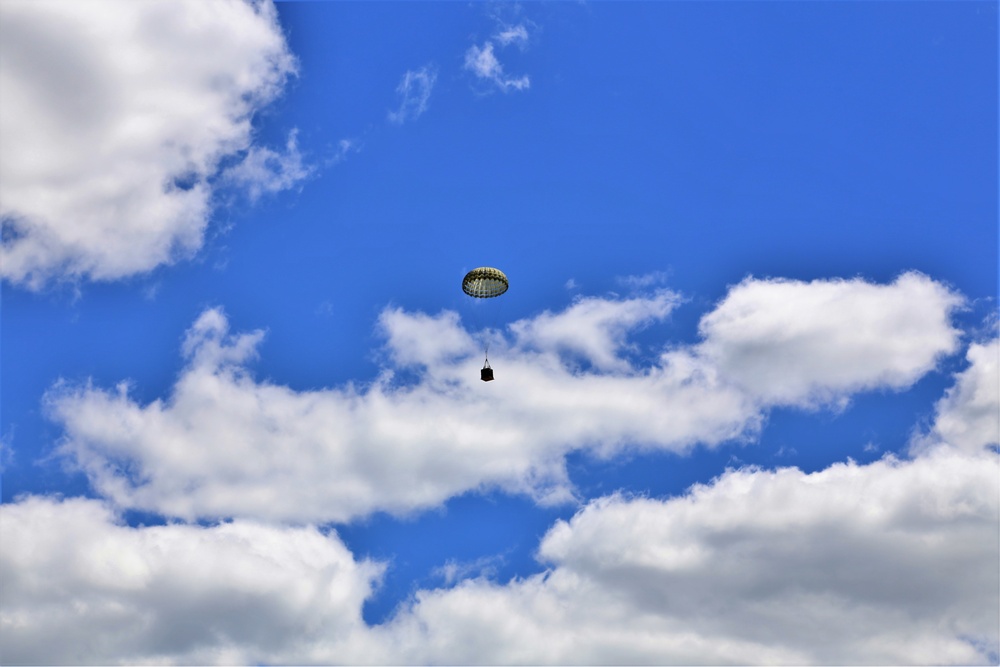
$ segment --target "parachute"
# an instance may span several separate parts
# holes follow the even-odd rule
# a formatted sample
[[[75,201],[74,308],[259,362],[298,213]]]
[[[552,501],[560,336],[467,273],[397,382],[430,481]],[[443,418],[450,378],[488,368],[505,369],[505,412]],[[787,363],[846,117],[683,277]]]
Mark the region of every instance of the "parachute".
[[[508,291],[509,283],[507,276],[498,269],[490,267],[480,267],[468,272],[462,281],[462,289],[465,294],[475,299],[486,299],[498,297]],[[481,372],[481,380],[490,381],[494,379],[493,372],[488,360],[488,343],[485,347],[485,362]]]
[[[505,293],[510,285],[507,276],[498,269],[490,267],[480,267],[468,272],[463,280],[462,289],[468,295],[474,298],[491,298],[499,296]]]

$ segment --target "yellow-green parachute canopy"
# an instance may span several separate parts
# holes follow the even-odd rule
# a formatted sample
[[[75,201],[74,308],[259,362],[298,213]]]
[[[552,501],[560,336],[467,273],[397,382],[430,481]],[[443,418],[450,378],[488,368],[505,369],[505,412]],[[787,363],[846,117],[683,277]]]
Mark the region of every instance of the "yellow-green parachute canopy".
[[[508,280],[505,274],[498,269],[490,267],[480,267],[468,272],[463,280],[462,289],[468,295],[475,298],[488,298],[500,296],[506,292],[509,286]]]

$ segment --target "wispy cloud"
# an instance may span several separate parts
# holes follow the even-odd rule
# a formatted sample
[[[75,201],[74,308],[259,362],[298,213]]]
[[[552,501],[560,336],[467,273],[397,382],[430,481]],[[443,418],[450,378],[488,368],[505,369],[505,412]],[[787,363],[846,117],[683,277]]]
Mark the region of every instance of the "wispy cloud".
[[[331,166],[339,163],[347,159],[350,154],[360,152],[362,147],[361,141],[357,139],[347,138],[338,141],[332,153],[325,161],[326,166]]]
[[[617,278],[617,282],[622,285],[629,288],[638,290],[647,289],[656,285],[666,284],[669,279],[669,273],[662,271],[656,271],[645,274],[639,275],[631,275]]]
[[[14,460],[14,449],[12,444],[14,429],[12,425],[7,432],[0,436],[0,475],[4,472],[9,464]]]
[[[502,46],[506,46],[512,44],[523,46],[527,44],[529,35],[526,26],[522,24],[514,26],[503,26],[500,31],[496,33],[494,37],[495,41]]]
[[[427,65],[416,70],[410,70],[406,72],[396,90],[400,100],[398,109],[388,112],[388,120],[395,124],[401,124],[408,120],[416,119],[426,111],[429,105],[430,96],[437,77],[436,68],[432,65]]]
[[[221,177],[236,186],[245,189],[251,201],[255,201],[265,194],[273,194],[293,187],[312,174],[313,168],[304,164],[297,140],[297,130],[291,130],[284,151],[278,152],[266,147],[255,146],[250,149],[242,161],[226,170]]]
[[[464,64],[464,68],[474,74],[478,79],[491,83],[503,92],[527,90],[530,86],[530,79],[528,75],[516,76],[508,75],[496,55],[495,46],[498,45],[502,48],[513,44],[523,49],[527,45],[529,36],[527,28],[523,23],[515,26],[503,25],[493,36],[481,45],[473,45],[466,51]]]
[[[467,562],[450,559],[443,565],[433,569],[432,574],[442,579],[446,585],[452,585],[460,581],[472,578],[491,578],[495,576],[498,570],[504,563],[504,555],[493,555],[480,558]]]
[[[494,54],[494,47],[492,42],[487,41],[483,46],[472,45],[466,53],[464,67],[475,74],[479,78],[492,82],[505,93],[511,90],[527,90],[530,86],[530,78],[526,75],[520,77],[508,76]]]

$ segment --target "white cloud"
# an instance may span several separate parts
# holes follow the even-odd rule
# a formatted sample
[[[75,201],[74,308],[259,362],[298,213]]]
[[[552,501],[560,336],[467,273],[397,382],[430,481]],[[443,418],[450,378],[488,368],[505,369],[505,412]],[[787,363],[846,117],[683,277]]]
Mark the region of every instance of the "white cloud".
[[[622,285],[635,290],[642,290],[651,288],[657,285],[666,284],[669,278],[668,273],[661,271],[655,271],[641,275],[631,275],[618,278],[618,282]]]
[[[416,119],[427,110],[431,93],[437,77],[436,69],[431,64],[416,70],[410,70],[405,73],[397,89],[400,99],[399,109],[389,112],[388,117],[389,121],[396,124],[401,124],[408,120]]]
[[[341,157],[337,159],[343,159],[343,156],[352,151],[360,150],[359,144],[356,140],[346,139],[341,139],[338,143],[338,148],[336,154]]]
[[[1000,339],[994,339],[988,342],[971,344],[967,353],[968,368],[957,376],[956,382],[936,405],[934,425],[929,433],[915,439],[913,446],[917,451],[941,444],[953,446],[975,454],[985,447],[1000,445]]]
[[[449,497],[483,486],[495,486],[553,501],[571,497],[562,457],[570,448],[598,447],[609,452],[631,441],[680,450],[700,440],[712,444],[738,435],[757,418],[738,394],[725,388],[693,359],[680,356],[659,367],[619,375],[576,374],[553,352],[497,351],[499,381],[486,386],[478,380],[479,350],[451,312],[435,317],[388,309],[381,318],[389,356],[399,369],[412,368],[419,378],[413,385],[397,386],[390,370],[370,386],[300,392],[252,379],[245,364],[255,352],[261,333],[229,337],[222,312],[209,310],[197,321],[184,346],[189,360],[169,397],[143,406],[130,399],[125,385],[109,392],[92,386],[56,386],[48,396],[49,413],[65,427],[66,437],[61,449],[86,471],[101,494],[123,506],[144,508],[174,516],[250,516],[299,521],[343,521],[378,510],[405,512],[439,504]]]
[[[84,3],[12,0],[0,3],[0,98],[5,106],[0,121],[0,211],[4,232],[0,263],[3,278],[35,289],[58,278],[111,280],[147,271],[193,253],[200,249],[211,207],[212,179],[222,159],[250,149],[250,161],[267,154],[253,151],[251,117],[256,110],[277,96],[295,67],[270,2],[93,1]]]
[[[495,576],[499,566],[503,564],[504,557],[497,555],[483,557],[469,562],[460,562],[450,558],[444,565],[434,569],[432,574],[442,579],[446,585],[452,585],[462,580],[473,578],[491,578]]]
[[[246,191],[252,201],[256,201],[263,193],[272,194],[292,188],[310,175],[312,168],[305,165],[298,147],[297,132],[293,130],[289,135],[284,152],[280,153],[265,147],[253,146],[239,163],[228,168],[222,174],[223,179]],[[338,154],[345,153],[347,149],[342,146]]]
[[[468,564],[449,562],[438,572],[456,587],[418,591],[385,625],[366,626],[360,608],[381,576],[383,565],[353,558],[334,533],[240,521],[208,527],[181,525],[127,527],[99,500],[26,498],[0,506],[0,636],[0,656],[5,664],[215,663],[494,664],[971,664],[995,662],[998,649],[1000,566],[997,538],[1000,469],[996,454],[969,455],[953,448],[938,448],[912,461],[883,460],[868,465],[838,464],[810,475],[793,468],[728,471],[715,481],[668,500],[608,496],[591,502],[567,522],[556,522],[541,541],[538,557],[549,566],[545,573],[499,585],[487,579],[495,558]]]
[[[940,450],[908,463],[887,459],[869,465],[839,464],[809,475],[795,469],[730,471],[709,485],[697,486],[684,496],[667,500],[608,497],[590,503],[569,522],[558,522],[543,539],[538,555],[552,567],[543,574],[501,585],[479,578],[447,590],[420,591],[391,623],[375,630],[378,639],[395,650],[395,662],[521,664],[972,664],[996,661],[1000,620],[1000,553],[997,549],[999,465],[996,455],[967,456],[952,450]]]
[[[4,664],[236,664],[329,662],[336,659],[338,649],[347,651],[365,628],[360,607],[380,578],[383,565],[356,560],[335,534],[325,535],[310,527],[290,528],[240,521],[208,527],[181,525],[127,527],[99,501],[82,499],[60,500],[31,497],[0,505],[0,637],[0,657]]]
[[[517,77],[507,75],[504,71],[503,67],[495,55],[493,42],[487,41],[482,46],[472,45],[465,54],[464,68],[479,78],[493,83],[503,92],[526,90],[530,87],[530,79],[528,75]]]
[[[436,572],[449,588],[417,591],[383,626],[366,626],[360,608],[379,580],[384,565],[355,559],[335,535],[241,520],[210,527],[175,525],[129,528],[101,501],[26,498],[0,506],[0,615],[0,659],[5,663],[299,663],[414,664],[442,663],[626,664],[725,663],[762,664],[995,664],[1000,650],[1000,551],[1000,456],[984,449],[967,448],[964,430],[953,445],[926,447],[915,460],[884,459],[870,464],[839,463],[809,475],[795,468],[728,470],[717,479],[669,500],[612,496],[591,501],[570,520],[556,522],[542,539],[537,556],[549,567],[544,573],[502,584],[488,580],[500,556],[464,563],[450,560]],[[255,349],[260,334],[228,337],[222,313],[208,310],[193,326],[183,346],[192,366],[225,367],[248,383],[242,363]],[[166,428],[175,462],[233,447],[224,421],[192,448],[169,420],[151,421],[134,411],[130,434],[97,411],[88,427],[117,442],[124,459],[144,430]],[[970,402],[995,415],[1000,401],[993,393],[980,403],[978,380],[995,357],[995,342],[970,348],[970,365],[939,404],[939,415],[963,413]],[[402,329],[401,358],[417,363],[421,336],[449,332],[449,323],[425,316],[408,327],[407,314],[389,310],[399,320],[385,324],[390,339]],[[272,397],[242,394],[244,416],[265,408]],[[230,476],[233,468],[187,461],[201,476]],[[281,427],[265,409],[272,445],[287,455]],[[274,464],[259,452],[241,452],[263,470]],[[203,410],[233,409],[228,396],[203,405]],[[396,442],[395,457],[419,444]],[[247,489],[277,502],[281,493]],[[175,420],[191,413],[174,404]]]
[[[960,296],[922,274],[911,272],[884,286],[859,280],[804,281],[747,279],[732,288],[720,304],[700,322],[699,331],[706,338],[698,352],[716,365],[720,372],[766,404],[804,404],[828,402],[844,398],[848,393],[880,387],[903,389],[934,367],[939,357],[957,351],[958,331],[951,326],[950,314],[964,302]]]
[[[626,371],[631,365],[620,356],[627,334],[639,327],[665,318],[681,301],[680,295],[665,289],[650,296],[617,301],[594,297],[577,299],[571,307],[557,314],[546,311],[530,319],[511,323],[510,328],[522,346],[547,351],[567,351],[577,354],[601,371]]]
[[[110,391],[88,385],[58,385],[46,396],[49,413],[66,431],[60,450],[88,474],[96,490],[117,504],[185,518],[243,516],[292,521],[345,521],[379,510],[404,513],[436,505],[460,493],[492,486],[552,503],[573,498],[563,459],[569,451],[589,450],[608,457],[624,447],[685,451],[698,444],[709,446],[754,435],[761,426],[769,400],[794,404],[854,390],[901,386],[933,368],[936,358],[954,349],[958,333],[948,327],[948,314],[958,299],[925,277],[909,275],[886,287],[853,282],[834,309],[818,308],[809,295],[824,305],[842,282],[794,284],[794,306],[811,320],[809,347],[793,336],[786,351],[761,322],[786,321],[788,282],[745,281],[705,319],[708,338],[699,345],[667,349],[653,364],[631,360],[627,332],[667,316],[679,298],[668,291],[627,299],[581,299],[561,313],[547,313],[512,324],[513,340],[493,344],[496,383],[478,382],[478,348],[453,312],[433,316],[388,308],[380,317],[388,366],[372,384],[304,392],[253,379],[247,365],[260,345],[262,332],[230,336],[221,310],[206,311],[190,330],[184,346],[187,362],[169,397],[142,406],[128,395],[127,385]],[[788,374],[748,384],[740,363],[751,343],[785,367]],[[735,303],[756,337],[737,337],[730,325]],[[855,344],[852,329],[876,330],[882,338]],[[872,290],[882,308],[869,308]],[[823,356],[824,364],[816,364],[808,352]],[[591,363],[585,371],[578,366],[581,356]]]
[[[4,473],[7,467],[14,459],[14,449],[12,445],[13,435],[13,430],[12,428],[0,436],[0,474]]]
[[[361,151],[363,147],[363,143],[360,139],[354,138],[344,138],[337,141],[335,145],[329,145],[324,152],[325,154],[320,163],[324,167],[331,167],[339,164],[345,161],[353,153],[357,153]],[[314,171],[316,167],[306,164],[304,177],[311,175]]]
[[[501,28],[494,36],[494,40],[502,46],[507,46],[511,44],[515,44],[523,48],[527,44],[529,37],[527,29],[524,24],[519,24],[514,26],[504,25]]]

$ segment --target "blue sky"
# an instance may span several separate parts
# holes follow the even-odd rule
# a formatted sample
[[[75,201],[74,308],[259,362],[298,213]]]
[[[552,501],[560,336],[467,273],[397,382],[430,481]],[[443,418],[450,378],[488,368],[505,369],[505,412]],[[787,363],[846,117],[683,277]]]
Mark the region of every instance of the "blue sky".
[[[998,15],[996,2],[486,3],[426,2],[110,3],[5,2],[0,8],[0,215],[3,219],[0,429],[3,659],[8,662],[387,663],[994,663],[1000,659],[998,284]],[[509,275],[509,293],[481,305],[460,292],[463,274],[485,264]],[[479,382],[485,339],[497,380]]]

